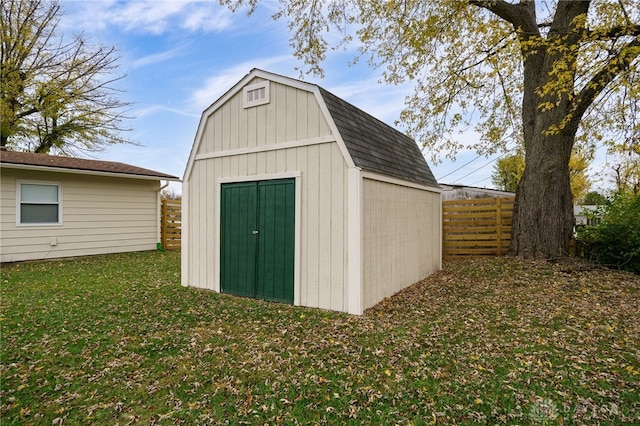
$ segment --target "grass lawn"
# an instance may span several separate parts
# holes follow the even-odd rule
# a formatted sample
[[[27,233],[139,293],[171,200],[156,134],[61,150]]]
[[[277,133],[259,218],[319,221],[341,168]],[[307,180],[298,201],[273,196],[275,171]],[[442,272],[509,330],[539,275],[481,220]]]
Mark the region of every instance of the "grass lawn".
[[[241,298],[180,286],[179,252],[149,252],[50,262],[2,266],[0,325],[1,329],[0,412],[2,424],[123,424],[461,424],[474,422],[520,424],[601,424],[640,423],[640,276],[574,264],[541,264],[505,258],[448,262],[442,271],[376,306],[361,317]]]

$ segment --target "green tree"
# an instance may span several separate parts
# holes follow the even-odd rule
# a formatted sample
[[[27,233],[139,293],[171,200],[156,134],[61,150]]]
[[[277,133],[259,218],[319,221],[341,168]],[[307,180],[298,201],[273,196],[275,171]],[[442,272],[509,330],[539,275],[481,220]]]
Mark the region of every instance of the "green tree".
[[[637,77],[640,51],[640,4],[638,0],[598,1],[468,0],[388,0],[322,1],[282,0],[274,17],[288,19],[294,55],[307,64],[307,71],[322,74],[321,64],[329,49],[359,38],[361,55],[373,66],[383,68],[383,81],[393,84],[412,80],[416,91],[408,97],[401,118],[410,133],[431,152],[453,155],[465,146],[455,139],[459,131],[473,126],[482,136],[475,148],[482,152],[494,152],[505,149],[506,142],[515,140],[524,143],[526,167],[517,190],[510,253],[528,258],[551,258],[567,255],[574,222],[568,160],[575,144],[594,143],[604,137],[609,119],[617,111],[619,119],[630,120],[629,114],[622,114],[639,90],[630,88]],[[233,10],[248,5],[250,14],[260,0],[218,0]],[[330,43],[336,31],[344,36],[334,45]],[[632,126],[625,120],[619,126]]]
[[[521,154],[515,154],[499,159],[494,167],[494,170],[491,177],[492,181],[496,188],[505,191],[516,192],[518,184],[523,174],[525,165],[524,160],[524,156]]]
[[[614,266],[640,274],[640,220],[640,194],[617,192],[605,206],[599,209],[596,215],[601,218],[601,222],[597,225],[578,228],[578,238],[583,246],[585,256],[605,265]]]
[[[523,175],[525,167],[525,159],[523,153],[519,153],[499,159],[494,167],[494,171],[492,174],[492,183],[499,189],[507,191],[516,192],[519,183]],[[569,160],[570,186],[572,195],[574,202],[580,202],[584,197],[591,185],[586,173],[589,162],[589,157],[580,150],[574,150]]]
[[[616,162],[611,167],[613,182],[618,192],[636,194],[640,194],[640,135],[636,135],[635,139],[611,148],[609,152],[613,158],[612,162]]]
[[[70,155],[76,151],[94,151],[103,149],[108,144],[128,142],[121,136],[127,103],[117,99],[118,90],[112,85],[123,76],[112,77],[112,73],[117,69],[117,59],[115,47],[93,46],[82,36],[77,36],[69,42],[57,33],[61,10],[58,2],[54,0],[2,0],[0,15],[1,40],[0,59],[0,144],[8,149],[46,153],[53,152]]]
[[[594,205],[598,206],[601,205],[605,205],[607,202],[607,198],[603,195],[600,193],[596,191],[591,191],[586,194],[584,198],[583,203],[585,205]]]

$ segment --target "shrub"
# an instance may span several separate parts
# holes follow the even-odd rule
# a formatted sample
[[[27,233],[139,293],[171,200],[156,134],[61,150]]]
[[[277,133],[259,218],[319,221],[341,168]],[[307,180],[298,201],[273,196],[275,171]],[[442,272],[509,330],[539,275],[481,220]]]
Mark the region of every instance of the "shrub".
[[[614,266],[640,274],[640,195],[616,193],[610,203],[604,206],[593,214],[603,218],[598,225],[586,227],[579,229],[577,237],[579,242],[583,244],[585,257],[608,266]]]

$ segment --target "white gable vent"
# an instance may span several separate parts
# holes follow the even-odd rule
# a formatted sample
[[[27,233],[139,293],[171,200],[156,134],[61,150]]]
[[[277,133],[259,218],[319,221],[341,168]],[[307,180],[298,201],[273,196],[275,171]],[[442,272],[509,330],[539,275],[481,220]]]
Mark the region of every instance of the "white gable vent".
[[[269,103],[269,81],[264,81],[262,82],[246,86],[243,89],[243,104],[244,108],[254,107],[255,106]]]

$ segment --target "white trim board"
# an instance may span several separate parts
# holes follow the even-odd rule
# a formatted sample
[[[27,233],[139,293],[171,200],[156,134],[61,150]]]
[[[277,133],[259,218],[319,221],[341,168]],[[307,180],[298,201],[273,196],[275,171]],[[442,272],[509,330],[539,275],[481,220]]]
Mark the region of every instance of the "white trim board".
[[[202,160],[240,155],[274,151],[293,148],[336,142],[334,137],[331,135],[324,136],[310,139],[298,140],[261,146],[235,149],[231,150],[206,153],[196,155],[195,161]]]
[[[431,192],[438,193],[442,193],[442,189],[417,183],[393,177],[388,176],[373,172],[367,171],[362,171],[362,179],[368,179],[398,185]]]

